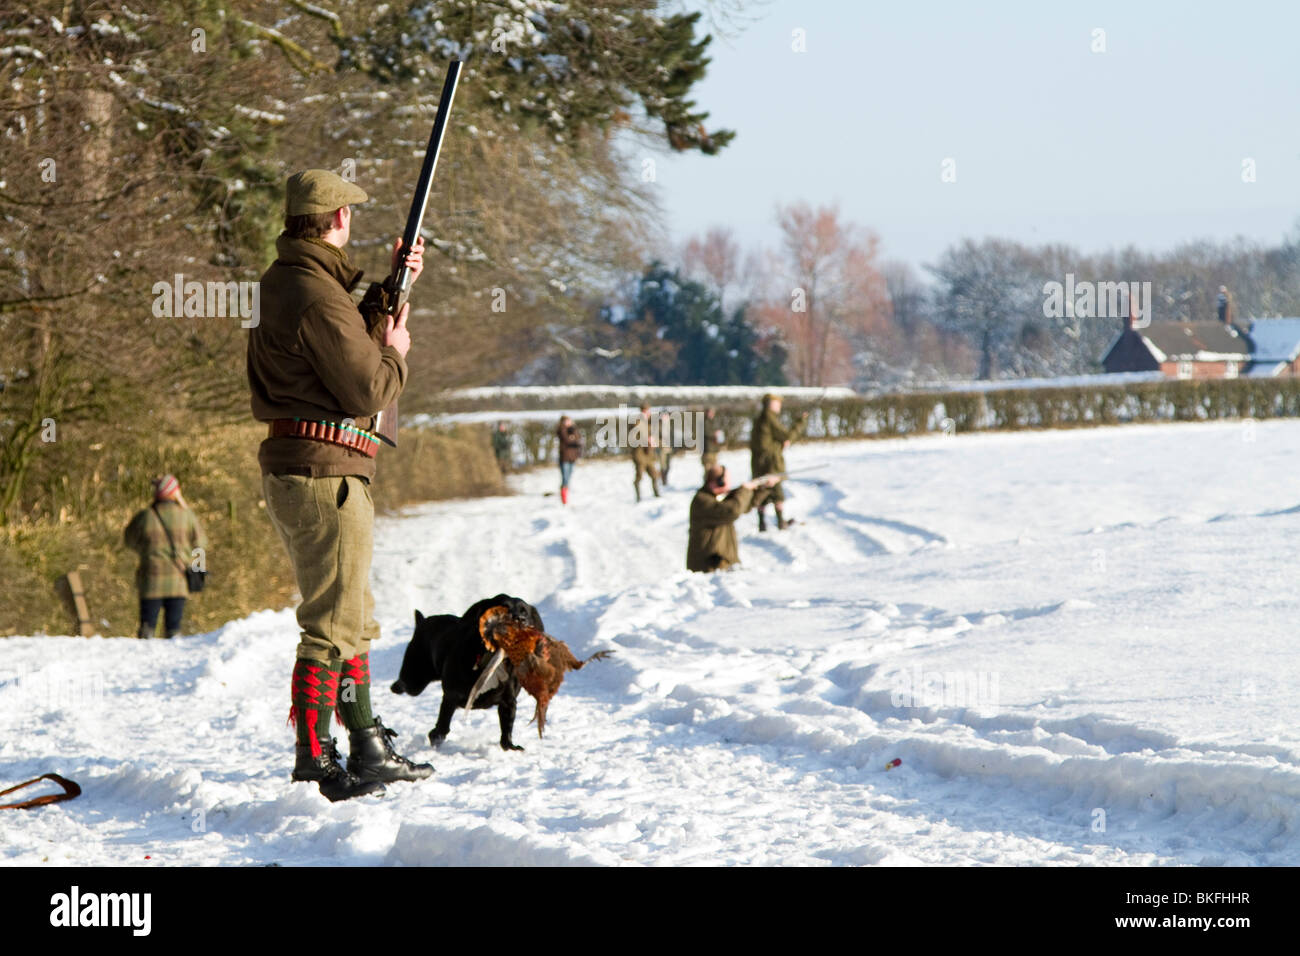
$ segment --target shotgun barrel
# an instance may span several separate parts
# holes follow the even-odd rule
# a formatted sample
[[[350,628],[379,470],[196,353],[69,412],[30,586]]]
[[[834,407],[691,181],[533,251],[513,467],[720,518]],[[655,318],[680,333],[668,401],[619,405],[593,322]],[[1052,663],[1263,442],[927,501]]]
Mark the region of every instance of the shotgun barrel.
[[[448,66],[437,112],[408,215],[400,246],[403,250],[412,248],[420,232],[462,65],[460,59],[453,59]],[[398,404],[396,398],[390,405],[379,413],[375,421],[373,431],[383,441],[393,447],[397,446]],[[388,289],[394,296],[391,315],[396,316],[408,299],[412,276],[403,259]]]

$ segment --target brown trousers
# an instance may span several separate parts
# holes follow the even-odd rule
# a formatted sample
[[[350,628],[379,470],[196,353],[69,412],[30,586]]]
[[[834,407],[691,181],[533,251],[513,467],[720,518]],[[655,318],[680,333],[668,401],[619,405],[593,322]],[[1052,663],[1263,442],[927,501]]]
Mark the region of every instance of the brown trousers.
[[[314,478],[292,475],[263,475],[263,486],[268,514],[289,555],[302,600],[296,615],[301,632],[297,658],[325,662],[345,661],[368,652],[371,641],[379,638],[380,628],[374,617],[374,602],[369,579],[373,547],[373,503],[367,482],[356,476]]]
[[[779,482],[771,488],[761,487],[754,492],[753,507],[761,511],[769,503],[776,505],[783,505],[785,498],[783,487],[783,482]]]

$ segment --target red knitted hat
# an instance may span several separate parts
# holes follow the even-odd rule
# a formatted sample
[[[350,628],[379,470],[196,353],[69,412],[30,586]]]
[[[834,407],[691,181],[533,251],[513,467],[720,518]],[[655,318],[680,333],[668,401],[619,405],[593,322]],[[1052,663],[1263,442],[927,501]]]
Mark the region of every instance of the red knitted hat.
[[[155,500],[168,500],[179,496],[179,483],[175,476],[168,474],[155,479],[153,483],[155,496]]]

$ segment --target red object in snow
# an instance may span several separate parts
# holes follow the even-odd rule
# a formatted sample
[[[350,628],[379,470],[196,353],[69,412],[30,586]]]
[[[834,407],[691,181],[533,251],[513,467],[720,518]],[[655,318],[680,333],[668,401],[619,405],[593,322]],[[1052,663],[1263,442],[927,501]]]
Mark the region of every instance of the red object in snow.
[[[886,765],[886,771],[890,770],[901,765],[901,758],[895,758]]]

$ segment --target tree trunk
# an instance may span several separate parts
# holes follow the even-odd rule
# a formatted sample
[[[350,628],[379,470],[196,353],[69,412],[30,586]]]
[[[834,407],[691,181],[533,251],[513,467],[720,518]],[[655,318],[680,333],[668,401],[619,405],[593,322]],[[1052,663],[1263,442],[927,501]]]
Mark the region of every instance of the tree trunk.
[[[992,335],[990,330],[986,328],[982,333],[980,366],[977,377],[980,380],[991,380],[996,370],[996,363],[992,345]]]

